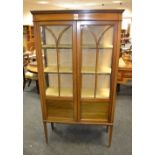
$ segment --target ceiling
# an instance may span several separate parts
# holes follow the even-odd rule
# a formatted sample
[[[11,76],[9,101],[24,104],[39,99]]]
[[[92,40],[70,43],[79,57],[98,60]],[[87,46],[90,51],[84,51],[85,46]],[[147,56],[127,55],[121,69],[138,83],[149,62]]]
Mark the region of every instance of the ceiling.
[[[30,12],[30,10],[66,10],[87,9],[85,10],[94,9],[125,9],[125,11],[123,14],[123,18],[131,18],[132,6],[132,0],[58,0],[23,0],[23,15],[24,17],[23,24],[32,24],[32,16]]]

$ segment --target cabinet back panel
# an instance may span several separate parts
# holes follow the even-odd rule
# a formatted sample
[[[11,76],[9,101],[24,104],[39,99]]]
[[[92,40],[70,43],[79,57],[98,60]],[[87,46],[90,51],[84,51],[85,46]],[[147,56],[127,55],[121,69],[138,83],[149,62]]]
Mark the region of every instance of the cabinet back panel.
[[[73,119],[73,103],[68,101],[60,101],[54,100],[56,101],[52,100],[47,100],[46,104],[47,110],[47,116],[53,118],[51,117],[56,118],[54,117],[61,118],[68,118]]]

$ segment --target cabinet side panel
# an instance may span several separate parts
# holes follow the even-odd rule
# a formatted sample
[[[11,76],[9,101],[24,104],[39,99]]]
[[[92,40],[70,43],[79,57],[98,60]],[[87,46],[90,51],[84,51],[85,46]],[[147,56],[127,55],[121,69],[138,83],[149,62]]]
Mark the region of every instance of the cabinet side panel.
[[[45,86],[44,81],[43,66],[42,52],[41,48],[41,44],[40,29],[39,23],[35,22],[34,23],[34,27],[35,39],[36,55],[37,59],[38,75],[39,83],[40,99],[41,103],[42,115],[43,120],[46,120],[47,116],[46,110],[45,95]]]
[[[111,109],[109,117],[111,123],[112,122],[114,121],[115,103],[116,101],[115,102],[116,98],[116,92],[117,78],[118,68],[118,64],[120,49],[120,41],[121,27],[121,23],[122,22],[118,21],[116,23],[114,34],[115,32],[114,39],[114,51],[112,64],[113,68],[112,77],[111,94],[112,95],[111,97],[112,101],[111,106],[110,110]]]

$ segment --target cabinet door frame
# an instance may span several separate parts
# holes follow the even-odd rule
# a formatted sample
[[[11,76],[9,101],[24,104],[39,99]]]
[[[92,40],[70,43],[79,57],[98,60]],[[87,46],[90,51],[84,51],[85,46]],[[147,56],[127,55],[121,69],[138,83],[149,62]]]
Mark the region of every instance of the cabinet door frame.
[[[81,63],[82,65],[81,58],[82,49],[81,46],[81,33],[80,26],[83,25],[94,25],[99,26],[106,25],[108,24],[113,26],[113,44],[111,64],[112,68],[111,66],[110,89],[110,97],[107,99],[88,99],[85,101],[92,102],[109,102],[110,104],[109,111],[109,115],[108,113],[109,119],[108,119],[111,123],[112,118],[111,117],[111,112],[113,111],[112,106],[113,108],[113,102],[115,98],[116,80],[115,81],[117,74],[117,67],[119,51],[118,50],[119,43],[116,42],[119,42],[118,34],[118,22],[116,21],[77,21],[77,64],[78,68],[77,69],[77,79],[78,101],[78,121],[81,121],[81,117],[80,119],[81,113],[81,101],[82,103],[81,96]],[[100,121],[102,120],[97,120]]]
[[[41,38],[41,34],[37,32],[40,32],[40,26],[57,26],[55,25],[62,26],[67,26],[71,25],[72,27],[72,67],[73,85],[73,97],[70,99],[69,99],[65,97],[61,97],[61,99],[59,96],[53,98],[55,100],[69,100],[73,101],[73,120],[76,121],[77,119],[77,88],[76,83],[77,77],[76,72],[76,55],[77,57],[76,48],[76,21],[47,21],[43,22],[34,22],[35,28],[35,42],[37,46],[36,47],[36,52],[38,68],[39,87],[40,91],[40,97],[41,101],[42,111],[43,116],[42,116],[44,121],[48,121],[47,118],[46,98],[45,89],[46,88],[45,83],[45,79],[43,65],[42,55]],[[52,97],[51,96],[51,101],[52,99]]]

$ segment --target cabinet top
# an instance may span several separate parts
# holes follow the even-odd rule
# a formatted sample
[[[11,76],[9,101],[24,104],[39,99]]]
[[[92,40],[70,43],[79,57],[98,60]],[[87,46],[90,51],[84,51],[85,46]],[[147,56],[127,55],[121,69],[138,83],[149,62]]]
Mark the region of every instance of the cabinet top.
[[[124,9],[106,9],[98,10],[100,9],[96,10],[31,10],[31,12],[33,15],[38,14],[64,14],[65,13],[69,14],[72,13],[70,14],[77,13],[75,14],[86,13],[123,13]]]
[[[74,21],[83,20],[81,21],[92,20],[104,20],[104,21],[108,20],[115,21],[122,20],[122,12],[125,10],[110,10],[106,9],[108,10],[34,10],[30,12],[33,14],[33,21],[36,22],[54,21],[59,21],[63,20],[64,21],[70,21],[70,20]]]

